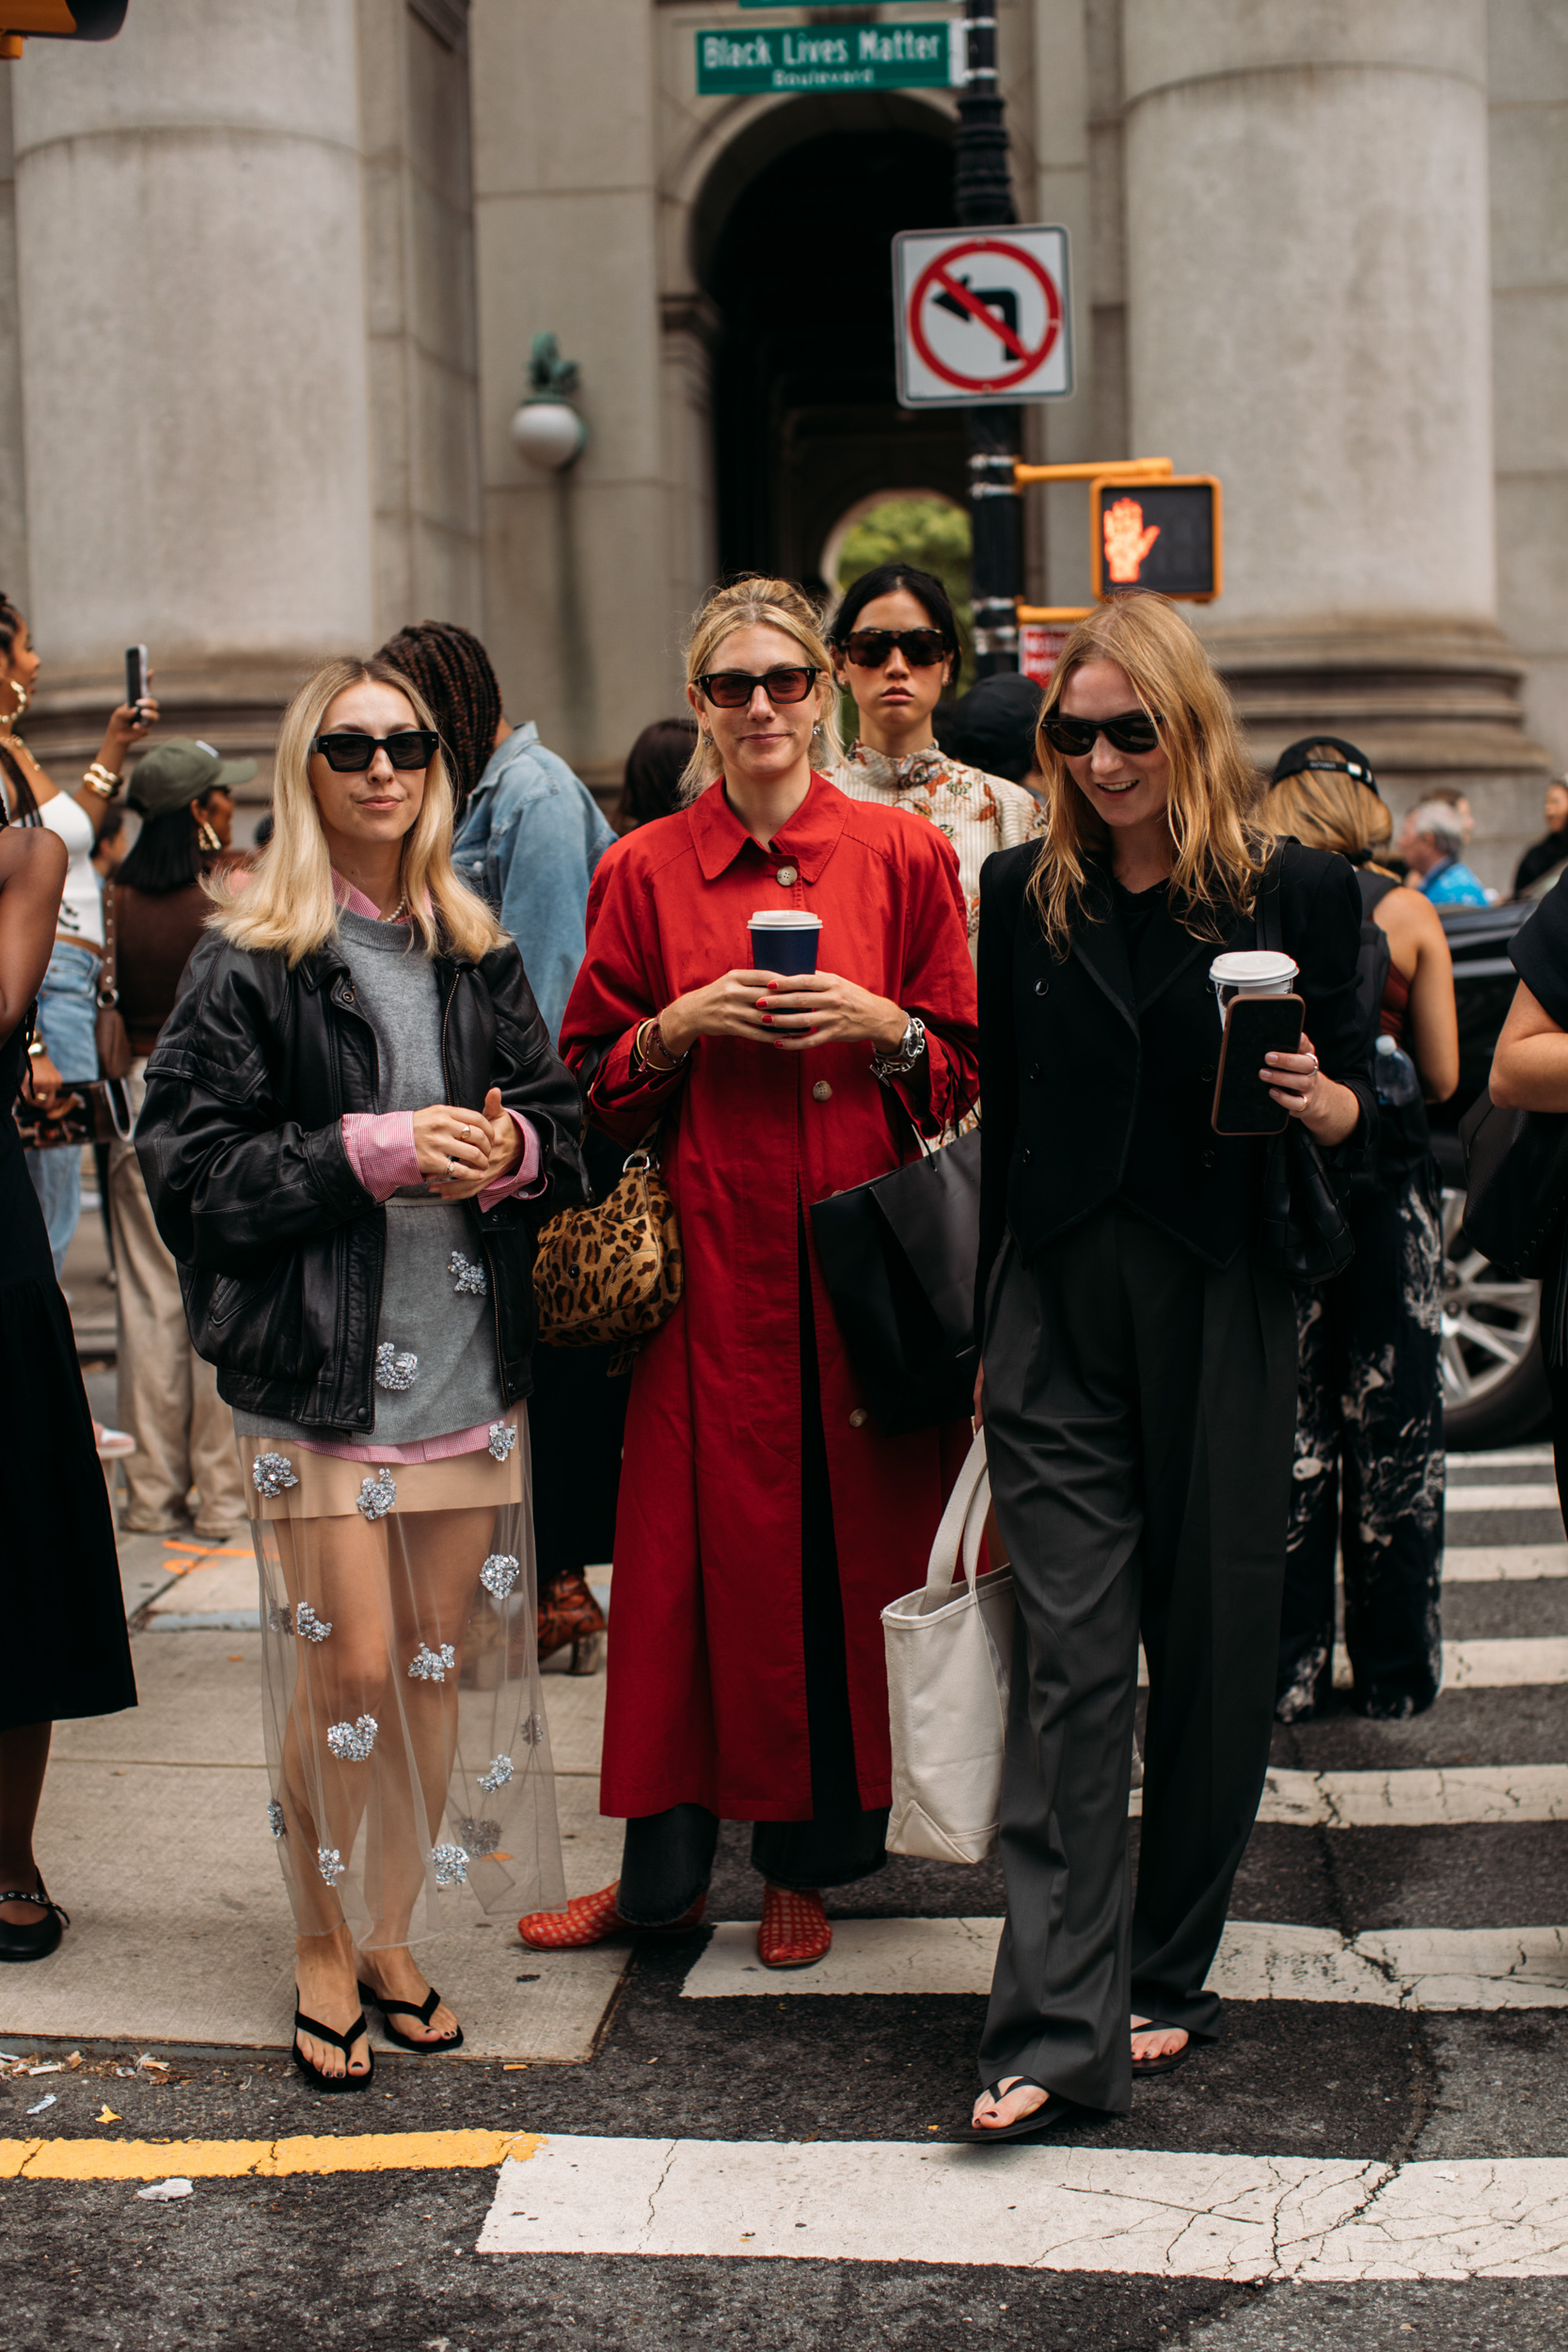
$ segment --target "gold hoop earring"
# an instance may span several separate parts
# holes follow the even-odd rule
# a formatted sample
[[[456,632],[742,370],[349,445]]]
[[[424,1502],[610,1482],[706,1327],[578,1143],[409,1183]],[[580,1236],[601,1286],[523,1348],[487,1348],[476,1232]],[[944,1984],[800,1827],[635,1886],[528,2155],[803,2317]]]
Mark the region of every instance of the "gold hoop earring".
[[[15,700],[15,707],[10,716],[12,722],[24,714],[28,707],[29,697],[27,691],[14,675],[8,682]]]
[[[220,851],[224,846],[220,837],[205,817],[198,818],[197,825],[198,845],[204,853],[215,853]]]

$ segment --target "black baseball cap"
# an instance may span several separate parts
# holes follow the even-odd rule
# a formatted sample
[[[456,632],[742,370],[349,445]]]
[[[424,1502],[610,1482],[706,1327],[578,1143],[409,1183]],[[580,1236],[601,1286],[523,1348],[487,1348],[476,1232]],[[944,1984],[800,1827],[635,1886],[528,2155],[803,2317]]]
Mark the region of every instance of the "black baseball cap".
[[[1345,773],[1382,798],[1370,761],[1356,746],[1343,739],[1325,735],[1316,735],[1292,741],[1278,757],[1270,781],[1270,789],[1300,772],[1318,771]],[[1309,751],[1321,751],[1326,745],[1344,755],[1339,760],[1307,756]]]
[[[1003,673],[983,679],[948,709],[941,732],[942,749],[959,763],[1020,783],[1034,765],[1036,736],[1044,691],[1035,681],[1020,673]]]

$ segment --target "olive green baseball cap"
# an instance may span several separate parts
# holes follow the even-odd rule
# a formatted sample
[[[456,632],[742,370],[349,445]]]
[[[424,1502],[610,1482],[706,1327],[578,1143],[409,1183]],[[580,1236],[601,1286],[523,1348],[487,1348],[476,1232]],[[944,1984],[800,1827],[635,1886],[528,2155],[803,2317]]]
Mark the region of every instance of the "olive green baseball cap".
[[[219,786],[228,790],[256,775],[257,764],[253,758],[224,760],[212,744],[198,739],[169,738],[144,754],[134,771],[127,795],[128,804],[148,819],[166,815]]]

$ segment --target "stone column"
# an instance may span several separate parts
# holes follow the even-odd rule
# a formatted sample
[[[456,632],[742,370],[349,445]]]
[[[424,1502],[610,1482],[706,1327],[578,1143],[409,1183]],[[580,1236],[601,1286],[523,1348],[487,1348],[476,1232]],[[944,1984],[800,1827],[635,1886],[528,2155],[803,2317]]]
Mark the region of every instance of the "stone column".
[[[1476,863],[1488,882],[1503,882],[1533,825],[1544,755],[1524,738],[1518,664],[1496,624],[1484,0],[1124,0],[1131,445],[1224,479],[1225,594],[1200,621],[1243,703],[1259,757],[1270,765],[1283,742],[1317,726],[1361,741],[1403,807],[1425,787],[1448,783],[1468,791],[1477,816]]]
[[[48,663],[34,738],[62,758],[95,740],[103,709],[120,694],[125,644],[149,643],[167,723],[235,749],[268,750],[278,705],[318,658],[372,643],[372,558],[354,0],[316,0],[307,8],[165,0],[133,11],[121,38],[103,47],[32,43],[10,75],[15,115],[19,276],[32,624]]]
[[[1493,0],[1489,8],[1491,128],[1492,270],[1499,617],[1529,666],[1525,693],[1527,716],[1560,770],[1568,758],[1568,44],[1561,9],[1541,0]]]
[[[543,739],[607,795],[619,782],[626,751],[643,724],[681,707],[678,636],[689,593],[690,555],[672,545],[658,292],[655,13],[643,0],[476,0],[470,22],[488,641],[513,721],[536,720]],[[588,447],[569,471],[554,477],[531,467],[510,439],[510,420],[526,390],[531,339],[553,330],[566,358],[579,363]]]

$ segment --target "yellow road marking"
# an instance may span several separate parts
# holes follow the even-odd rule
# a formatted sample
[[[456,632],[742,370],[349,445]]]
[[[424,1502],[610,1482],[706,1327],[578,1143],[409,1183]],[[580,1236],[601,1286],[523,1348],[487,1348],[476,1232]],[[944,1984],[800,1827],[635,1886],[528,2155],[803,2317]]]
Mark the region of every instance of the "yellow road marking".
[[[284,2177],[292,2174],[496,2168],[505,2159],[527,2160],[545,2144],[544,2135],[472,2130],[418,2133],[224,2140],[0,2139],[0,2179],[103,2180],[180,2177]]]

